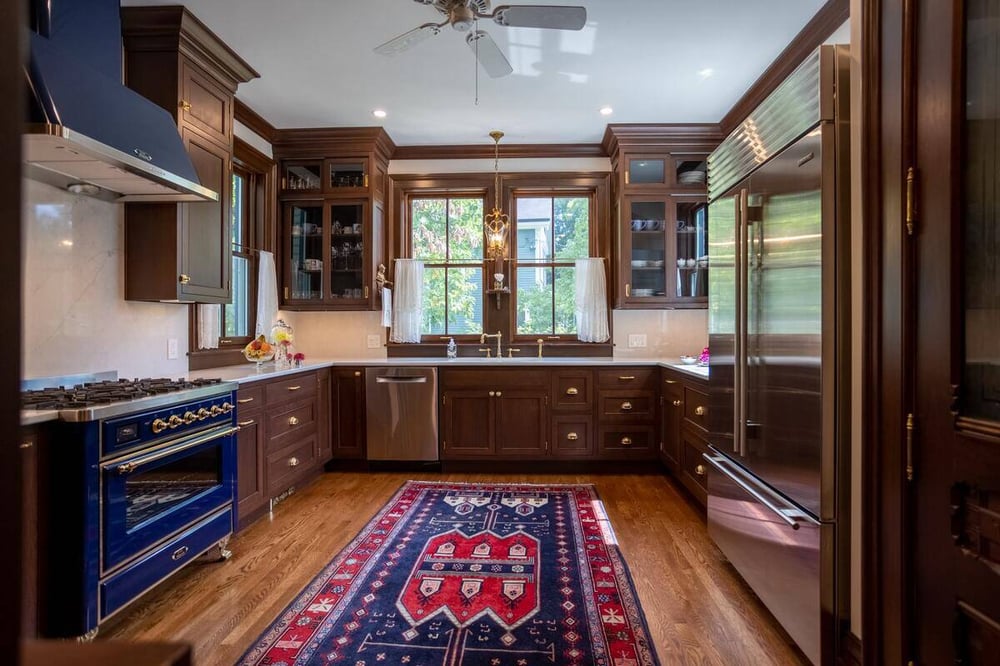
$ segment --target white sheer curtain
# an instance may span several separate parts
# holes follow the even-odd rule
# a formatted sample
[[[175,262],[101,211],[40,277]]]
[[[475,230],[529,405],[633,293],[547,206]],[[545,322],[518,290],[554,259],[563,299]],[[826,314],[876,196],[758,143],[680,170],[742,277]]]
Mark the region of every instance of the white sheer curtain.
[[[610,337],[607,308],[605,264],[603,258],[576,259],[575,266],[576,287],[575,310],[578,340],[585,342],[606,342]]]
[[[257,335],[263,334],[269,337],[271,328],[277,318],[278,308],[278,299],[276,273],[274,258],[272,253],[265,251],[259,251],[257,305],[256,314],[257,318],[255,330]]]
[[[422,261],[410,259],[397,259],[395,263],[395,274],[394,278],[395,294],[392,312],[392,326],[389,338],[391,342],[414,343],[420,342],[423,307],[423,285],[424,265]]]
[[[217,304],[198,304],[198,320],[197,343],[199,349],[214,349],[218,348],[221,335],[221,306]]]

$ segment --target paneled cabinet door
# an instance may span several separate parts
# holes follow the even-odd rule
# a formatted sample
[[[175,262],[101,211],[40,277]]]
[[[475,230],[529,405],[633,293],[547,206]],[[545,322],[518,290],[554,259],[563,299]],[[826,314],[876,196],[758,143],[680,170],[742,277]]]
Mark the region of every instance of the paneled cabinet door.
[[[333,412],[330,372],[327,368],[316,372],[317,387],[318,425],[317,459],[320,464],[326,463],[332,456],[332,440],[331,419]]]
[[[445,391],[442,400],[441,434],[442,440],[442,457],[488,456],[494,453],[495,415],[495,399],[486,389]]]
[[[215,202],[186,203],[180,205],[181,240],[180,270],[179,281],[181,298],[189,297],[200,302],[228,302],[230,298],[231,243],[230,234],[230,152],[186,128],[182,128],[182,138],[202,185],[218,192],[219,200]]]
[[[240,413],[238,420],[240,430],[237,436],[237,525],[240,530],[247,525],[249,520],[267,503],[264,456],[264,434],[260,423],[261,411],[257,410],[245,414]]]
[[[683,411],[683,393],[680,381],[671,377],[669,371],[663,371],[664,376],[661,389],[661,427],[660,454],[662,463],[673,473],[677,473],[680,467],[680,428]]]
[[[547,418],[548,395],[543,391],[521,390],[497,390],[495,394],[495,427],[494,444],[496,453],[500,455],[517,456],[542,456],[549,450]]]
[[[362,368],[351,367],[331,369],[331,427],[332,457],[339,459],[364,459],[366,454],[365,447],[365,427],[364,372]],[[322,435],[322,426],[319,433]]]

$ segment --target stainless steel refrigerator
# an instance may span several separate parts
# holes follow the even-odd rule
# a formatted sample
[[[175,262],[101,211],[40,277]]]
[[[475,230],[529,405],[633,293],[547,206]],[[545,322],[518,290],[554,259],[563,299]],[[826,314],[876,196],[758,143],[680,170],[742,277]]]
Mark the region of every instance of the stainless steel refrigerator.
[[[813,663],[833,664],[836,639],[846,617],[848,561],[849,348],[850,334],[849,273],[849,60],[846,46],[825,46],[816,51],[724,141],[709,159],[711,240],[709,250],[710,441],[708,491],[708,530],[721,550]]]

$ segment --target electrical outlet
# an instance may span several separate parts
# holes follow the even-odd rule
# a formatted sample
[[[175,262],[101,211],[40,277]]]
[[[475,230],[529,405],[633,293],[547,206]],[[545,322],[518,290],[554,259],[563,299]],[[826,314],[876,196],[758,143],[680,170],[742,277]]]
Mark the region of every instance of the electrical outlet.
[[[629,334],[628,339],[628,348],[643,348],[647,346],[647,338],[646,334]]]
[[[372,334],[367,336],[367,348],[372,349],[379,348],[381,345],[381,340],[380,336],[376,334]]]
[[[168,338],[167,352],[167,356],[168,360],[174,360],[178,359],[178,338]]]

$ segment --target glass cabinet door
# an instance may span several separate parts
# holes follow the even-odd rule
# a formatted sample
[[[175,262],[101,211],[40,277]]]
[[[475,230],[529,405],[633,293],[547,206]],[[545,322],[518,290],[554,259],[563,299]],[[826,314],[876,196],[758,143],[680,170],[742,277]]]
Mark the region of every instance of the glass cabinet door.
[[[697,199],[685,199],[677,198],[674,205],[676,213],[673,233],[675,250],[674,285],[673,296],[679,299],[707,298],[708,240],[707,205],[701,197]]]
[[[666,159],[662,157],[644,157],[640,156],[628,159],[627,185],[666,185]]]
[[[287,298],[294,300],[320,301],[324,298],[323,288],[324,282],[323,278],[326,268],[324,264],[324,243],[323,206],[317,202],[302,202],[287,206],[289,278]]]
[[[287,162],[283,164],[282,180],[281,184],[282,190],[299,191],[320,191],[322,187],[322,162],[317,161],[313,162]]]
[[[328,190],[342,190],[348,188],[368,188],[367,159],[349,159],[347,160],[327,160],[326,167],[328,180],[326,185]]]
[[[627,210],[629,214],[627,234],[629,239],[630,255],[630,289],[626,289],[626,297],[633,299],[639,298],[662,297],[666,295],[666,274],[665,267],[667,255],[666,235],[665,230],[667,223],[667,201],[663,199],[657,200],[636,200],[628,200]]]
[[[361,301],[367,298],[365,279],[365,253],[367,241],[365,226],[365,204],[360,202],[329,203],[330,217],[330,294],[333,301]]]

